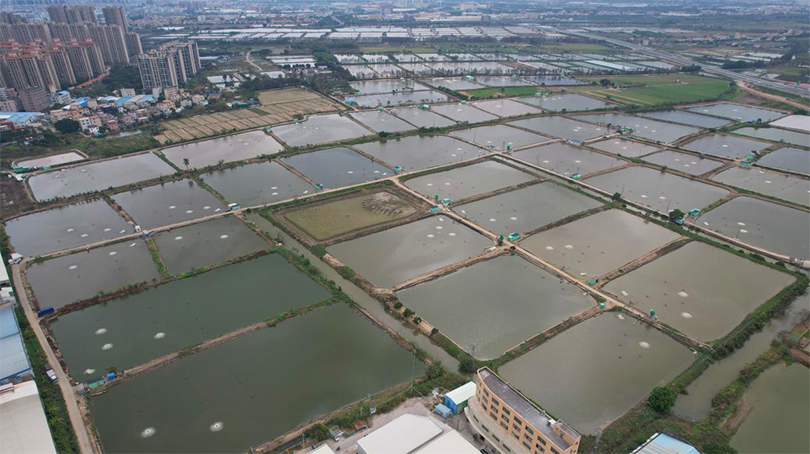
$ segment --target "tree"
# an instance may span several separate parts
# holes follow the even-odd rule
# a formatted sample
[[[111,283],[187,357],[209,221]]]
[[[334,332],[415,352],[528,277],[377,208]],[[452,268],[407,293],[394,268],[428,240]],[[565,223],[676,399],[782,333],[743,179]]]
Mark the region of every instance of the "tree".
[[[685,213],[679,209],[675,209],[669,212],[669,217],[671,221],[675,222],[684,218],[685,217]]]
[[[604,78],[599,81],[600,85],[604,87],[607,87],[612,85],[612,81],[608,79]]]
[[[662,414],[668,413],[675,403],[676,397],[674,391],[667,387],[655,387],[648,398],[648,403],[653,409]]]
[[[81,128],[80,123],[72,119],[66,118],[55,122],[53,127],[63,134],[68,134],[78,132]]]
[[[621,200],[621,193],[617,192],[616,192],[612,195],[611,199],[614,201],[618,201]]]
[[[183,163],[187,170],[188,170],[190,162],[188,158],[183,158]]]
[[[475,373],[477,370],[476,363],[474,359],[471,355],[465,354],[463,357],[459,358],[459,371],[463,373]]]

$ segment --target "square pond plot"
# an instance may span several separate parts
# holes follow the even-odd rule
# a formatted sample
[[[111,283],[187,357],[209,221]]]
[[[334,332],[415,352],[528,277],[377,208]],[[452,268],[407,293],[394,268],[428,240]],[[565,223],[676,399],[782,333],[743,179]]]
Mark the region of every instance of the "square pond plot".
[[[778,128],[763,128],[745,127],[733,131],[734,133],[750,137],[777,142],[782,142],[795,145],[810,147],[810,134],[799,132],[786,130]]]
[[[791,257],[804,258],[810,257],[810,216],[808,212],[750,197],[737,197],[704,214],[698,219],[698,223],[707,228],[738,239],[748,244]]]
[[[620,138],[613,138],[591,143],[587,146],[616,155],[637,158],[660,150],[660,148],[638,142]]]
[[[152,153],[146,153],[129,156],[42,173],[29,178],[28,183],[35,199],[40,201],[52,199],[56,197],[65,197],[88,192],[104,190],[113,187],[123,186],[141,181],[149,180],[175,173],[175,169]]]
[[[622,415],[647,396],[654,387],[673,378],[694,361],[693,355],[688,349],[666,335],[647,325],[620,313],[603,313],[561,333],[520,357],[500,367],[499,371],[502,377],[550,412],[583,434],[596,434],[599,428]]]
[[[721,183],[799,204],[805,206],[810,206],[810,179],[782,174],[755,168],[733,167],[716,175],[711,179]]]
[[[803,149],[792,147],[784,147],[766,154],[757,161],[757,164],[761,166],[791,171],[810,175],[810,150]]]
[[[353,139],[372,134],[373,133],[349,118],[336,114],[310,116],[303,122],[286,124],[273,127],[272,132],[287,145],[292,147],[299,146],[305,146]]]
[[[353,97],[355,101],[360,107],[367,108],[374,108],[380,106],[395,106],[415,104],[429,104],[448,101],[448,97],[444,94],[440,92],[432,90],[423,90],[421,91],[405,91],[401,92],[373,94],[358,96]]]
[[[505,151],[509,149],[515,149],[538,144],[550,141],[548,137],[529,132],[521,129],[499,124],[500,125],[484,126],[450,132],[450,135],[475,143],[490,150],[496,150]]]
[[[445,104],[433,106],[432,105],[431,110],[458,122],[476,123],[495,120],[498,118],[497,116],[476,108],[468,104],[459,104]]]
[[[637,115],[648,118],[704,128],[718,128],[730,124],[730,120],[704,115],[702,115],[682,110],[670,110],[666,111],[660,111],[641,113]]]
[[[732,159],[739,159],[769,147],[770,143],[739,137],[739,136],[714,133],[710,135],[702,137],[685,145],[684,148],[701,153]]]
[[[607,210],[531,236],[521,242],[521,246],[536,255],[552,263],[585,280],[603,275],[617,269],[650,252],[680,238],[678,234],[643,219],[620,210]]]
[[[123,210],[129,214],[137,224],[146,229],[150,229],[211,215],[228,209],[216,196],[201,187],[194,181],[189,179],[165,183],[114,195],[115,202],[119,204]]]
[[[233,168],[217,170],[207,174],[202,174],[202,179],[229,202],[237,203],[244,207],[268,204],[308,194],[315,191],[314,187],[276,162],[262,162]]]
[[[161,277],[145,242],[141,238],[55,258],[39,263],[33,264],[26,272],[26,277],[33,291],[40,308],[52,307],[59,308],[71,303],[96,296],[100,292],[112,292],[128,285],[151,281]]]
[[[542,112],[538,109],[510,99],[497,99],[495,100],[490,100],[473,102],[472,105],[477,108],[498,116],[503,117],[518,116],[528,114],[538,114]]]
[[[646,167],[638,166],[633,166],[586,179],[586,183],[612,194],[618,192],[624,198],[652,208],[660,212],[668,212],[677,208],[684,212],[694,209],[702,209],[730,193],[726,189]]]
[[[553,94],[545,96],[530,96],[517,99],[524,103],[533,105],[547,111],[558,112],[565,110],[569,112],[603,109],[615,107],[615,104],[577,94]]]
[[[394,174],[393,170],[348,148],[340,147],[299,154],[284,158],[283,161],[296,169],[310,179],[327,188],[335,188],[362,183],[389,176]]]
[[[457,124],[454,121],[437,114],[431,111],[414,107],[391,108],[389,111],[401,119],[413,125],[417,128],[441,128]]]
[[[428,168],[476,158],[486,152],[473,145],[444,135],[434,136],[412,136],[390,140],[355,145],[355,148],[382,161],[390,166],[400,166],[409,171],[420,170]]]
[[[599,171],[625,165],[626,161],[560,142],[547,145],[525,149],[511,154],[515,158],[562,175],[586,175]]]
[[[515,168],[493,161],[488,160],[472,165],[455,168],[450,170],[426,175],[407,180],[403,183],[410,188],[429,198],[434,198],[437,194],[439,199],[449,198],[453,201],[461,200],[477,195],[531,181],[537,181],[536,177]]]
[[[416,129],[414,126],[385,111],[380,111],[374,110],[348,113],[351,117],[367,126],[373,130],[378,132],[382,131],[389,132],[401,132]]]
[[[669,150],[665,150],[645,157],[644,156],[643,160],[651,163],[660,165],[692,175],[700,175],[718,168],[725,164],[721,161],[715,160],[684,153]]]
[[[15,251],[25,256],[33,256],[62,250],[134,233],[134,228],[104,201],[98,200],[89,202],[74,204],[22,216],[5,223],[5,230]]]
[[[328,248],[329,253],[375,285],[382,287],[392,287],[407,280],[477,255],[494,245],[492,241],[461,224],[456,223],[450,218],[440,215],[433,216],[367,236],[334,245]]]
[[[221,344],[137,377],[92,398],[92,412],[104,447],[110,452],[242,452],[279,436],[321,414],[327,413],[411,379],[413,373],[420,377],[424,371],[424,364],[417,362],[414,370],[413,354],[401,348],[384,332],[344,305],[334,305],[284,322],[271,329],[262,329]],[[279,373],[279,365],[283,365],[283,373]]]
[[[245,160],[262,155],[271,155],[281,152],[284,147],[273,138],[263,131],[251,131],[251,132],[216,138],[165,149],[162,152],[175,166],[182,169],[186,167],[184,159],[188,159],[190,168],[200,168],[208,166],[217,165],[220,160],[226,163]]]
[[[103,374],[108,367],[130,368],[203,341],[267,319],[288,310],[306,306],[328,299],[331,295],[276,253],[251,260],[216,269],[202,275],[170,282],[127,297],[92,306],[63,315],[51,324],[60,349],[74,378],[80,381]]]
[[[446,276],[407,289],[397,294],[401,302],[461,346],[466,351],[474,354],[479,359],[493,359],[526,340],[593,306],[596,302],[574,286],[516,256],[500,256],[462,269]]]
[[[600,202],[551,182],[544,182],[520,189],[504,193],[466,204],[454,206],[453,210],[495,234],[525,233],[581,212],[601,206]]]
[[[628,127],[633,129],[632,135],[653,141],[659,141],[665,143],[672,143],[684,137],[700,132],[700,129],[694,127],[669,123],[633,116],[622,114],[608,113],[606,114],[590,114],[576,115],[575,118],[584,121],[601,124],[610,124],[614,127]]]
[[[604,135],[609,133],[607,128],[582,122],[559,116],[547,116],[527,119],[510,122],[509,125],[525,128],[555,138],[559,137],[571,140],[583,141]]]
[[[161,232],[154,237],[159,252],[170,274],[175,275],[234,259],[255,252],[269,248],[268,243],[262,238],[249,229],[241,220],[233,216],[228,216],[204,222]]]
[[[685,110],[701,114],[705,114],[730,119],[739,119],[743,121],[755,121],[760,118],[764,123],[783,116],[787,113],[778,111],[739,104],[724,102],[719,103],[693,107]]]
[[[793,276],[768,268],[718,248],[699,242],[692,242],[608,283],[604,289],[615,295],[621,300],[647,310],[654,309],[660,320],[690,337],[708,342],[726,335],[745,318],[748,314],[795,280]]]

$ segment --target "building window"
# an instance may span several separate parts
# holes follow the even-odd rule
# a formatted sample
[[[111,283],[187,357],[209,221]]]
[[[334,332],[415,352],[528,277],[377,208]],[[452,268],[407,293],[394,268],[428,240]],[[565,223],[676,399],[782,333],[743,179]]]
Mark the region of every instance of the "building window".
[[[501,441],[498,437],[493,434],[492,437],[496,442],[500,442]]]
[[[518,425],[514,424],[513,423],[513,428],[518,432],[522,431],[521,430],[521,429]]]
[[[521,424],[522,426],[522,421],[518,420],[520,419],[515,419],[514,423],[520,426]]]
[[[525,431],[529,433],[530,434],[534,435],[534,431],[528,426],[526,428],[525,426]]]
[[[525,442],[522,442],[523,446],[524,446],[528,449],[531,449],[531,446]]]
[[[539,449],[540,452],[543,453],[545,452],[545,450],[541,445],[537,444],[535,445],[537,449]]]
[[[553,454],[559,454],[559,453],[555,448],[551,447],[550,449]]]
[[[518,434],[514,432],[511,432],[511,434],[516,440],[520,440],[520,438]]]
[[[490,394],[487,389],[483,389],[483,390],[486,395],[486,396],[490,396]]]
[[[503,422],[500,422],[500,426],[504,428],[506,430],[508,430],[508,426]]]
[[[489,414],[490,416],[493,420],[497,420],[497,416],[494,413],[490,412]]]
[[[546,439],[540,438],[538,438],[538,440],[542,445],[546,445],[547,444],[545,440]]]
[[[480,423],[479,419],[473,414],[473,417],[475,421]]]
[[[532,441],[532,437],[528,434],[524,434],[524,438],[530,442]]]
[[[504,444],[503,446],[504,448],[507,452],[511,452],[511,448],[510,450],[509,447]]]
[[[505,414],[509,415],[512,413],[506,408],[502,409],[502,410]]]
[[[493,405],[490,405],[491,410],[495,413],[497,414],[498,413],[498,409]]]

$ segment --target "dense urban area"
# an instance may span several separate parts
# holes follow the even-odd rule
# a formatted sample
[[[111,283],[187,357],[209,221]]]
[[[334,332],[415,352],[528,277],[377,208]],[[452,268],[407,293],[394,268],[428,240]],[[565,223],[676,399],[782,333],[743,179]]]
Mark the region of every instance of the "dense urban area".
[[[341,2],[210,0],[0,0],[0,453],[237,452],[339,454],[543,454],[610,453],[657,454],[810,453],[810,3],[796,0],[504,1],[482,2],[415,0]]]

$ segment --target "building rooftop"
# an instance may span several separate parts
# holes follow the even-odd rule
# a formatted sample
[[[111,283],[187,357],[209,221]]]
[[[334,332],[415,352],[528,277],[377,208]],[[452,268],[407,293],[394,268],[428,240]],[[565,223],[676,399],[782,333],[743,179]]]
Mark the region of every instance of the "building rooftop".
[[[5,304],[0,306],[0,382],[21,375],[27,375],[32,370],[25,351],[20,331],[11,305]]]
[[[456,403],[464,402],[474,396],[476,392],[476,384],[471,381],[447,393],[445,396],[451,400]]]
[[[3,422],[0,426],[0,452],[23,454],[32,453],[43,454],[56,452],[35,382],[29,381],[14,385],[7,385],[0,390],[0,418]]]
[[[480,454],[479,450],[462,437],[460,433],[455,430],[448,432],[432,441],[426,446],[415,452],[414,454],[446,454],[450,453],[455,454]]]
[[[498,376],[486,368],[482,368],[478,373],[488,388],[500,399],[516,412],[524,419],[537,429],[550,441],[562,449],[568,449],[571,445],[555,432],[549,423],[552,419],[542,410],[537,407],[527,398],[521,394]],[[555,423],[561,431],[568,433],[571,437],[576,438],[580,435],[574,431],[566,424],[560,421],[556,421]]]
[[[35,118],[44,116],[44,113],[34,112],[0,112],[0,121],[6,120],[10,121],[15,124],[25,123]]]
[[[429,417],[406,414],[397,418],[358,441],[359,446],[365,454],[407,454],[412,452],[439,435],[443,432],[443,428]]]
[[[701,454],[696,448],[686,443],[664,434],[656,433],[640,446],[633,451],[632,454]]]

